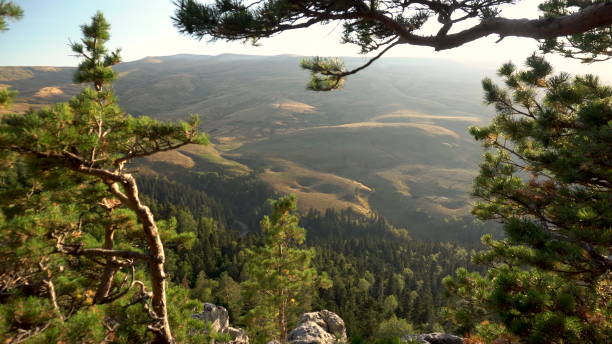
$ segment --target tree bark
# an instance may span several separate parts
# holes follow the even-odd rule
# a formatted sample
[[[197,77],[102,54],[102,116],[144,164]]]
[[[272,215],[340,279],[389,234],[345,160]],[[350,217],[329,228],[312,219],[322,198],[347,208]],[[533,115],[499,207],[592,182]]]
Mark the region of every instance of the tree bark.
[[[163,245],[154,217],[150,209],[141,202],[135,178],[131,174],[111,171],[101,168],[87,167],[78,161],[70,167],[75,171],[100,178],[110,186],[111,191],[123,204],[136,213],[142,228],[147,243],[148,255],[127,251],[133,258],[146,258],[149,267],[152,289],[152,304],[157,323],[153,330],[156,334],[155,344],[174,344],[175,342],[171,332],[167,310],[166,291],[166,276],[164,268],[165,257]],[[98,252],[123,252],[114,250],[94,249]]]
[[[55,289],[54,284],[50,278],[43,280],[43,282],[47,288],[47,291],[49,295],[50,300],[54,310],[57,314],[59,318],[63,321],[63,316],[57,302],[57,298]]]
[[[527,19],[516,19],[496,18],[486,19],[471,28],[452,34],[432,36],[421,36],[413,34],[407,28],[381,13],[377,13],[371,16],[371,20],[378,21],[384,24],[399,35],[400,43],[432,47],[437,51],[455,48],[467,43],[495,33],[501,37],[513,36],[537,39],[547,39],[581,33],[600,27],[612,26],[612,2],[606,2],[590,6],[574,14],[566,16],[552,17],[531,20]]]
[[[612,1],[599,2],[578,11],[570,15],[539,18],[541,19],[509,19],[500,17],[486,18],[470,28],[454,33],[448,34],[453,25],[475,16],[469,16],[453,21],[447,20],[437,34],[429,36],[414,33],[414,26],[398,19],[398,16],[386,11],[375,9],[364,1],[352,1],[352,5],[348,5],[335,12],[323,9],[309,9],[310,2],[298,0],[286,1],[296,7],[295,16],[304,20],[296,22],[295,17],[290,17],[273,27],[260,30],[246,30],[242,32],[229,31],[203,24],[185,24],[186,18],[197,17],[198,11],[201,11],[196,2],[186,1],[177,2],[178,9],[175,21],[181,32],[202,38],[208,35],[214,38],[233,40],[249,39],[254,36],[261,38],[268,37],[281,32],[309,27],[313,25],[333,21],[343,21],[372,22],[384,25],[399,38],[398,43],[432,47],[437,51],[451,49],[495,33],[501,37],[513,36],[537,39],[547,39],[581,33],[594,29],[612,26]],[[455,8],[437,3],[441,1],[408,1],[407,3],[421,3],[429,10],[439,15]],[[392,7],[402,7],[397,1]]]
[[[139,194],[136,182],[133,176],[129,174],[122,174],[122,178],[121,183],[125,191],[125,195],[116,188],[112,188],[126,197],[126,205],[137,214],[143,229],[151,258],[148,265],[150,270],[152,289],[152,302],[153,310],[158,318],[159,324],[159,329],[155,343],[166,344],[170,344],[174,343],[170,327],[167,310],[166,291],[166,276],[164,268],[165,257],[163,245],[154,217],[149,208],[140,201]]]
[[[109,295],[112,288],[113,281],[116,274],[119,268],[116,262],[116,257],[110,257],[106,259],[106,265],[104,271],[102,275],[101,282],[97,290],[93,301],[97,304],[101,304],[105,302]],[[103,248],[107,250],[112,250],[114,245],[114,239],[115,229],[113,225],[110,225],[105,228],[105,240]]]
[[[282,294],[281,295],[281,303],[279,309],[279,311],[278,324],[280,332],[280,336],[279,340],[281,344],[285,344],[286,342],[287,333],[286,316],[286,306],[284,298]]]

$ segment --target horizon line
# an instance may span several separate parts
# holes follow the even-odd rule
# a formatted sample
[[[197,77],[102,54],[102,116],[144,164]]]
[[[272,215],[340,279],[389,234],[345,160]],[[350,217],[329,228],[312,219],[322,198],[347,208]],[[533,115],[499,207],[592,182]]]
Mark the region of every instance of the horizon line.
[[[146,56],[138,59],[127,61],[121,61],[118,65],[130,63],[157,58],[165,58],[181,56],[208,57],[233,56],[256,57],[299,57],[303,58],[310,57],[326,57],[348,59],[360,58],[366,60],[373,58],[370,56],[363,56],[347,55],[343,56],[331,55],[326,56],[316,55],[283,54],[277,54],[273,55],[265,54],[249,54],[227,53],[222,53],[214,55],[206,54],[180,53],[167,55],[157,55]],[[470,64],[469,62],[452,60],[448,58],[426,57],[402,56],[382,56],[378,61],[390,59],[428,60],[445,61],[460,64]],[[31,68],[42,67],[65,68],[75,68],[78,66],[58,65],[2,65],[0,68],[9,68],[18,67]]]

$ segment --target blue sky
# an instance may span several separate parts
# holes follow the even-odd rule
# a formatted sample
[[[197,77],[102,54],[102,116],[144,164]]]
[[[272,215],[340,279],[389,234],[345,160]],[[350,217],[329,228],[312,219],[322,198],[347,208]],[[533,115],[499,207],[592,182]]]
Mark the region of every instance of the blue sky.
[[[77,62],[70,54],[68,43],[69,39],[76,40],[80,37],[79,25],[86,23],[97,10],[102,10],[112,26],[109,48],[122,47],[124,62],[151,56],[173,55],[183,53],[213,55],[228,53],[268,55],[288,54],[332,56],[358,56],[358,48],[339,44],[340,28],[335,24],[290,32],[262,41],[263,47],[255,47],[238,43],[217,42],[213,44],[180,35],[173,26],[170,18],[175,10],[171,0],[13,0],[24,9],[25,15],[21,21],[10,23],[10,31],[0,34],[0,66],[74,66]],[[437,52],[425,47],[399,46],[390,51],[389,56],[449,59],[470,64],[486,65],[493,68],[510,59],[519,62],[537,49],[537,42],[528,39],[508,38],[496,44],[497,37],[492,36],[449,51]],[[558,57],[550,57],[551,62],[558,68],[575,73],[597,73],[607,80],[612,80],[611,61],[592,65],[585,65]],[[537,18],[537,0],[523,0],[516,6],[509,7],[503,14],[508,17],[520,18],[524,17]]]
[[[124,60],[129,61],[149,56],[171,55],[185,53],[215,55],[225,53],[272,55],[288,53],[305,55],[323,54],[328,53],[346,55],[355,55],[356,50],[338,44],[339,39],[331,27],[293,33],[265,41],[263,47],[257,48],[247,44],[220,42],[213,44],[181,35],[174,27],[170,18],[175,10],[171,0],[13,0],[24,9],[25,15],[22,20],[10,23],[10,31],[0,34],[0,65],[43,65],[66,66],[76,65],[76,60],[69,56],[70,52],[67,43],[80,37],[79,26],[84,23],[98,10],[102,10],[112,26],[111,30],[112,38],[108,46],[122,48]],[[312,37],[311,43],[304,40],[304,36]]]

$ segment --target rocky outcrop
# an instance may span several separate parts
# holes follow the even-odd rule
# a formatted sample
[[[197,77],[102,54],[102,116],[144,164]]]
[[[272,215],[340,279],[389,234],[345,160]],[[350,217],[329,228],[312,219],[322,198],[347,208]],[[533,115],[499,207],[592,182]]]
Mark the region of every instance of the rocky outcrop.
[[[316,312],[304,313],[300,318],[296,327],[287,335],[287,342],[290,344],[340,344],[347,343],[347,337],[345,323],[337,314],[327,310]],[[215,344],[249,344],[249,339],[244,330],[242,329],[230,327],[229,322],[229,316],[227,310],[223,307],[208,303],[205,303],[202,312],[192,315],[192,317],[206,322],[211,324],[213,331],[220,333],[229,334],[233,340],[222,343],[218,342]],[[403,342],[418,344],[464,344],[463,338],[452,335],[441,333],[430,333],[428,334],[407,334],[401,338]],[[281,344],[277,341],[271,341],[266,344]]]
[[[301,316],[296,327],[288,334],[287,341],[292,344],[326,344],[347,343],[346,327],[343,320],[336,314],[327,310],[323,310],[319,312],[306,313]]]
[[[427,344],[463,344],[463,339],[460,337],[448,334],[440,333],[430,333],[428,334],[409,334],[402,337],[402,341],[410,343]]]
[[[229,344],[249,344],[249,339],[244,330],[239,328],[234,328],[229,326],[229,318],[228,311],[223,307],[209,303],[205,303],[202,312],[191,315],[193,318],[201,320],[211,324],[212,330],[218,333],[229,334],[233,339],[228,342],[223,342]]]

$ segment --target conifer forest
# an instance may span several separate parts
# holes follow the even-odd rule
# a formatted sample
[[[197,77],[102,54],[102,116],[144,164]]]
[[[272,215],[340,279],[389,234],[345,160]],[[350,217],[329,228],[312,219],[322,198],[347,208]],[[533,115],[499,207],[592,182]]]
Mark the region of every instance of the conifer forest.
[[[100,1],[0,0],[0,344],[117,344],[216,344],[460,344],[612,343],[612,0],[210,0]]]

